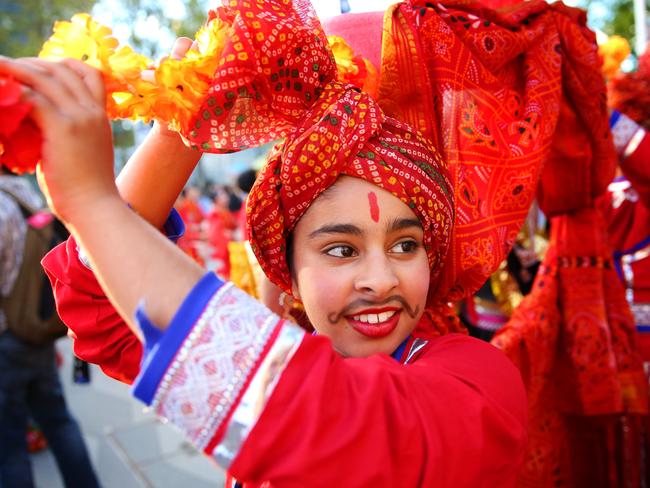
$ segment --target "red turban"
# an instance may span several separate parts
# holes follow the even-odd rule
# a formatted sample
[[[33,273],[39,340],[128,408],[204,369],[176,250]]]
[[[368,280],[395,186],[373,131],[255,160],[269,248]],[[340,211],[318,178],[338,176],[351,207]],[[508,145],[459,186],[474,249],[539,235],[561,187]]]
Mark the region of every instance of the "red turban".
[[[334,82],[327,85],[318,101],[268,161],[249,195],[248,218],[251,230],[251,244],[266,275],[285,290],[290,290],[291,282],[285,255],[287,238],[297,222],[315,199],[342,175],[357,177],[370,182],[393,194],[409,206],[418,217],[424,230],[424,244],[434,280],[449,246],[453,217],[452,192],[445,165],[436,149],[409,126],[386,116],[371,97],[349,85]]]
[[[252,247],[266,275],[283,289],[290,290],[291,284],[286,258],[286,240],[296,223],[315,199],[342,175],[362,178],[390,192],[409,206],[418,217],[424,229],[424,243],[434,279],[449,247],[454,212],[452,191],[445,164],[435,147],[409,126],[387,116],[371,97],[353,86],[338,82],[336,66],[325,35],[309,2],[305,0],[285,1],[240,1],[236,0],[210,14],[227,20],[232,27],[210,90],[186,137],[195,145],[208,152],[231,151],[279,139],[286,138],[267,162],[249,196],[248,211]]]

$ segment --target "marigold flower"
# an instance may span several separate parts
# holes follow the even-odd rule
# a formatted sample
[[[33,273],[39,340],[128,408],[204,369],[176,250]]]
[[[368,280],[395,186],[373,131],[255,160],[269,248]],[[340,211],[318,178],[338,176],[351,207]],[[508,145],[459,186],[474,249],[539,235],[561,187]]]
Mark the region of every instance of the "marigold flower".
[[[111,29],[96,22],[86,13],[74,15],[70,22],[59,21],[55,22],[53,34],[43,46],[39,56],[44,59],[53,60],[67,58],[78,59],[106,73],[109,66],[108,60],[114,53],[119,41],[112,36]]]
[[[609,79],[613,78],[618,73],[621,64],[631,53],[630,45],[626,39],[617,35],[612,35],[603,43],[598,46],[598,51],[603,60],[602,73]]]
[[[359,55],[355,55],[353,50],[341,36],[328,36],[328,41],[337,65],[339,81],[352,84],[373,96],[377,96],[378,78],[378,74],[376,69],[369,60]]]
[[[19,83],[9,76],[0,76],[0,163],[16,173],[33,172],[40,158],[41,143],[40,132],[29,117],[30,105],[20,101],[21,95],[21,88]]]

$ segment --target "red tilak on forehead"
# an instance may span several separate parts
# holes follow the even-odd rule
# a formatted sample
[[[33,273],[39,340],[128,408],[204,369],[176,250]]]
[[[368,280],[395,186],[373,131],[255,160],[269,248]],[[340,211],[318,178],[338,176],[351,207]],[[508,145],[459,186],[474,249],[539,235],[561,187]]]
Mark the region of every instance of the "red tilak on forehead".
[[[369,192],[368,197],[370,209],[370,215],[373,221],[378,222],[379,220],[380,213],[376,194],[373,192]]]

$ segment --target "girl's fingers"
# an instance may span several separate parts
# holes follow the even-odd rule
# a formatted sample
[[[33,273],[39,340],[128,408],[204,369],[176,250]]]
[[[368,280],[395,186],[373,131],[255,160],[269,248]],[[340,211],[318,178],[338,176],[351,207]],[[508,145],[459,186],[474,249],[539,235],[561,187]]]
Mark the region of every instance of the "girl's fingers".
[[[176,39],[173,46],[171,51],[170,56],[175,59],[182,59],[185,55],[187,51],[191,49],[194,43],[192,39],[185,37],[181,37]]]
[[[64,85],[69,92],[73,94],[74,99],[83,107],[103,107],[105,104],[105,89],[101,72],[94,68],[80,61],[68,58],[55,62],[51,62],[35,58],[29,58],[26,62],[50,71],[56,80]]]
[[[68,58],[60,62],[78,74],[82,79],[90,93],[98,104],[103,107],[105,104],[105,86],[102,73],[97,69],[78,60]]]
[[[48,98],[33,90],[28,88],[23,88],[23,94],[22,99],[32,106],[32,110],[30,116],[39,128],[44,132],[44,128],[50,124],[57,123],[58,109]]]

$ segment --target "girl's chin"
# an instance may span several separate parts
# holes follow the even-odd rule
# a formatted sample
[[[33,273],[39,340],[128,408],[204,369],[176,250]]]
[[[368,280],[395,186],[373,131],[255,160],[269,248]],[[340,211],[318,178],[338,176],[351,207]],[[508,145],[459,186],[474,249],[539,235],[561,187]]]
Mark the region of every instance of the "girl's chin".
[[[374,340],[366,339],[353,344],[347,343],[344,345],[338,345],[333,342],[333,349],[340,355],[347,358],[359,358],[368,357],[377,354],[382,354],[391,355],[399,346],[404,341],[396,338],[384,338]]]

